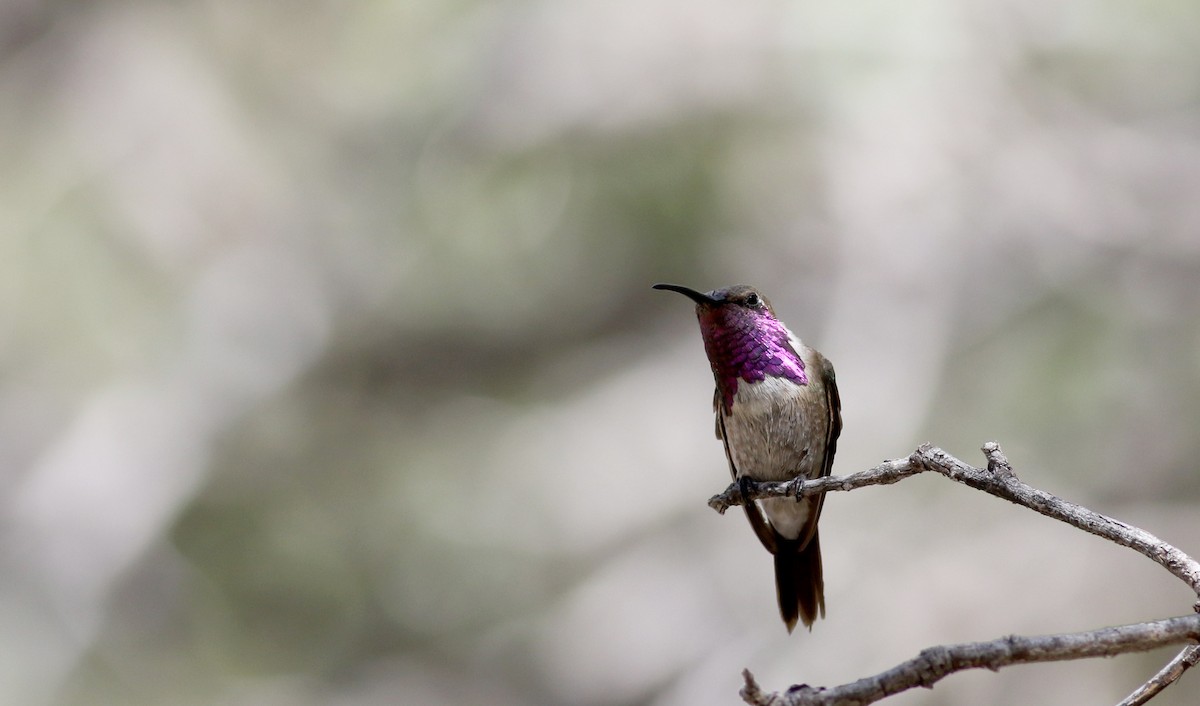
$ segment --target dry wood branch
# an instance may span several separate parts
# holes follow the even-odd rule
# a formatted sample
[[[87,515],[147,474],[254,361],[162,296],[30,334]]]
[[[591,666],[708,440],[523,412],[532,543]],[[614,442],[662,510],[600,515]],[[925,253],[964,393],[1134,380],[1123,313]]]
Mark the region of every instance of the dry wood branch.
[[[830,689],[815,688],[805,685],[793,687],[783,694],[762,692],[748,671],[743,672],[746,684],[742,691],[743,700],[755,706],[846,706],[868,704],[915,687],[931,688],[933,684],[949,674],[967,669],[984,668],[995,670],[1009,665],[1107,656],[1147,650],[1188,640],[1200,640],[1200,615],[1192,615],[1084,632],[1031,637],[1011,636],[992,641],[934,647],[924,650],[916,657],[880,674]]]
[[[1186,648],[1161,669],[1157,674],[1123,700],[1117,706],[1139,706],[1146,703],[1164,689],[1175,681],[1188,669],[1200,662],[1200,645],[1193,645]]]
[[[1147,532],[1022,483],[997,444],[991,441],[981,448],[988,462],[986,468],[976,468],[933,446],[923,445],[907,458],[887,461],[871,469],[844,476],[782,482],[748,483],[744,498],[737,482],[709,501],[709,505],[720,512],[753,499],[806,496],[896,482],[925,471],[933,471],[955,481],[1028,508],[1141,553],[1167,569],[1200,596],[1200,562]],[[1144,650],[1197,638],[1200,616],[1189,616],[1089,632],[1030,638],[1012,637],[986,643],[930,648],[915,659],[876,676],[828,690],[797,686],[783,694],[761,692],[748,670],[742,696],[750,704],[777,706],[796,704],[867,704],[914,686],[928,686],[952,671],[981,667],[995,669],[1005,665],[1037,661],[1056,661]],[[1189,646],[1122,704],[1143,704],[1200,661],[1200,646]]]
[[[1147,532],[1027,485],[1018,479],[997,444],[990,442],[982,447],[989,463],[987,468],[975,468],[936,447],[923,445],[907,458],[887,461],[871,469],[845,476],[832,476],[809,480],[752,483],[747,486],[753,499],[777,497],[805,497],[825,492],[849,490],[867,486],[894,483],[921,472],[933,471],[955,481],[1023,506],[1134,550],[1154,560],[1183,581],[1200,597],[1200,563],[1178,549]],[[724,492],[709,499],[709,505],[720,512],[744,502],[738,484],[734,482]]]

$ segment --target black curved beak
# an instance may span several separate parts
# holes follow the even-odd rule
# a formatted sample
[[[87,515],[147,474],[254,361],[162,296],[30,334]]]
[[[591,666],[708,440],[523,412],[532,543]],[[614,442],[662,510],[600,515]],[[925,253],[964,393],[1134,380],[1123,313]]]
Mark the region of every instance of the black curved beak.
[[[679,285],[663,283],[653,284],[653,289],[672,291],[685,295],[694,301],[698,304],[709,306],[714,306],[720,303],[718,300],[713,298],[707,294]]]

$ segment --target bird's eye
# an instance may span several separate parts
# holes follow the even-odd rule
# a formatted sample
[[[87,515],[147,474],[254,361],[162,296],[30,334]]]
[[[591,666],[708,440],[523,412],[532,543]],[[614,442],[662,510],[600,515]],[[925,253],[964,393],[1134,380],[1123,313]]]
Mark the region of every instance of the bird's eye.
[[[758,294],[754,292],[751,292],[745,296],[745,305],[749,308],[759,308],[761,304],[761,300]]]

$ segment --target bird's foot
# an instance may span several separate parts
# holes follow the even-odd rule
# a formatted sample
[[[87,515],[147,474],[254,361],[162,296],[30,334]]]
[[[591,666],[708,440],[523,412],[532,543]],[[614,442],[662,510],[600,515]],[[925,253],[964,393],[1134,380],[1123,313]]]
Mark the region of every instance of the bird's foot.
[[[753,488],[755,484],[753,480],[747,476],[742,475],[738,479],[738,486],[741,497],[744,504],[748,504],[753,502],[752,488]]]
[[[793,497],[798,502],[805,500],[804,496],[800,492],[804,484],[807,479],[802,475],[796,477],[789,481],[787,492],[787,495]]]

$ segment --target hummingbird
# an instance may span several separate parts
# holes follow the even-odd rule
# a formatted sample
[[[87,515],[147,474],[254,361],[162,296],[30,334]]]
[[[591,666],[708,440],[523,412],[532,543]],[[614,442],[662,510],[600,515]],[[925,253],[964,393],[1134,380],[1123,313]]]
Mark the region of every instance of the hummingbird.
[[[733,479],[746,487],[747,480],[780,481],[829,475],[842,425],[839,396],[833,366],[822,354],[801,342],[777,317],[768,299],[748,284],[731,286],[704,293],[676,284],[655,284],[652,288],[677,292],[694,300],[703,341],[716,384],[713,403],[717,438],[721,440]],[[779,612],[790,634],[799,620],[810,630],[818,615],[825,615],[823,573],[817,524],[825,496],[801,498],[774,498],[742,503],[750,524],[765,549],[773,555]]]

